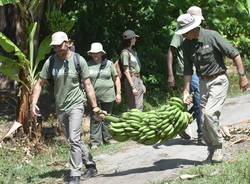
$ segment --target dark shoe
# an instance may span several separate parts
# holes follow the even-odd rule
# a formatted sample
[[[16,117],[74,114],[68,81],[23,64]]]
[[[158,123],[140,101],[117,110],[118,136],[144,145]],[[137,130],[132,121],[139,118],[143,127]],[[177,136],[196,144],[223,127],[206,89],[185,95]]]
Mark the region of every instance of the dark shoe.
[[[98,145],[95,145],[91,146],[91,149],[97,149],[98,147]]]
[[[212,159],[214,152],[213,150],[208,150],[208,154],[207,158],[203,161],[202,162],[203,166],[205,164],[212,164]]]
[[[187,140],[191,139],[191,137],[184,131],[180,133],[179,132],[179,136],[184,139]]]
[[[72,176],[71,178],[70,176],[69,184],[80,184],[80,176]]]
[[[96,168],[95,167],[91,167],[89,168],[82,174],[80,179],[83,180],[90,178],[96,175],[97,175],[98,172]]]

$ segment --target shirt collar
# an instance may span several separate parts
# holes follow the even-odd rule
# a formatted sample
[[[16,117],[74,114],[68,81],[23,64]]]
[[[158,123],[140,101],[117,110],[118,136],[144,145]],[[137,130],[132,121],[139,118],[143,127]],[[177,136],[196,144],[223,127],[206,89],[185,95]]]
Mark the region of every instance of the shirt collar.
[[[204,30],[203,28],[200,28],[198,39],[198,42],[203,43],[205,41],[205,37]]]

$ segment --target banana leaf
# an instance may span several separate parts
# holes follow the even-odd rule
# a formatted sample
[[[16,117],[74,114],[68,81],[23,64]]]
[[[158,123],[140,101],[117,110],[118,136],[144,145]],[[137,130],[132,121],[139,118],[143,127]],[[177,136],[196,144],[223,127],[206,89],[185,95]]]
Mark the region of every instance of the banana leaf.
[[[5,51],[9,53],[13,53],[14,51],[14,55],[18,57],[20,61],[25,63],[28,64],[29,64],[29,60],[26,59],[26,57],[22,51],[9,39],[2,33],[0,31],[0,45]]]
[[[7,4],[13,4],[21,2],[18,0],[0,0],[0,6],[3,6]]]

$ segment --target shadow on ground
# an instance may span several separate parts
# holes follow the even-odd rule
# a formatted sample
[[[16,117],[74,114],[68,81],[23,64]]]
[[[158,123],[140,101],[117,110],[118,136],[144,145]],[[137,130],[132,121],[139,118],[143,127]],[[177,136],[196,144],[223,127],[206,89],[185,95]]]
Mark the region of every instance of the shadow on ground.
[[[62,179],[65,183],[66,182],[69,180],[69,170],[65,169],[61,170],[55,170],[49,171],[39,175],[37,176],[41,179],[48,178],[58,178],[56,179],[64,178]],[[33,177],[29,177],[28,179],[27,177],[27,183],[32,183],[33,181],[32,182]]]
[[[155,149],[159,149],[159,146],[163,146],[161,145],[166,146],[181,145],[193,145],[202,146],[204,145],[199,145],[197,144],[197,140],[192,139],[188,140],[187,140],[180,138],[175,138],[177,139],[172,139],[165,142],[166,143],[161,143],[153,145],[154,150]]]
[[[110,174],[104,174],[103,177],[107,177],[120,176],[132,174],[139,173],[143,173],[155,171],[160,171],[172,169],[178,168],[185,165],[201,165],[201,162],[199,161],[183,159],[164,159],[156,162],[154,162],[154,165],[149,167],[136,168],[127,170],[125,171],[117,172]]]

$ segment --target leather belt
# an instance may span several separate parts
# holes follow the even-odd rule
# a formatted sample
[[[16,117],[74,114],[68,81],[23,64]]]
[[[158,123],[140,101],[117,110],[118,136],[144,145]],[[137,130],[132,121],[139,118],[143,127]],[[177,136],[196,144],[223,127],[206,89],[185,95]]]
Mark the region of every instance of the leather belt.
[[[136,77],[140,77],[140,73],[131,73],[131,76]]]
[[[217,76],[225,74],[225,70],[224,72],[220,72],[212,75],[203,75],[200,77],[204,80],[210,80],[216,78]]]

